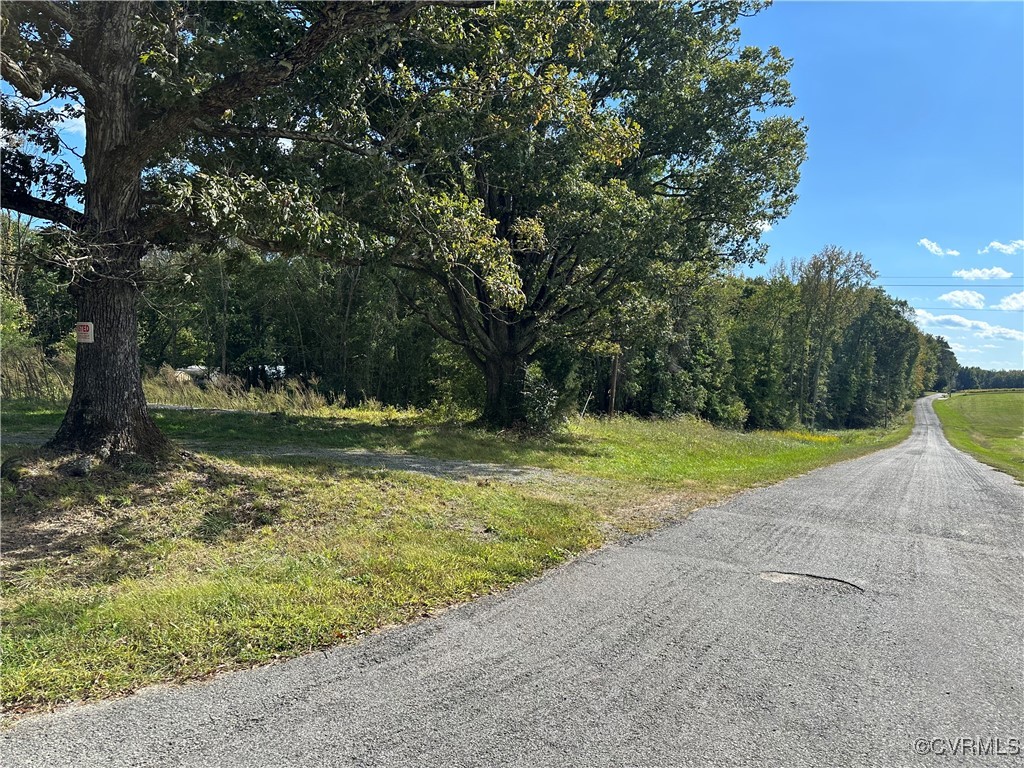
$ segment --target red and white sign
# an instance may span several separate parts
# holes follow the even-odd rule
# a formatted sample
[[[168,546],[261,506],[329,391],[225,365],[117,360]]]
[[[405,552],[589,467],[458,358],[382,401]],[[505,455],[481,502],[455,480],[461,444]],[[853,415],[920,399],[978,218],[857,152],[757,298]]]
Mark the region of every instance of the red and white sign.
[[[94,328],[92,322],[77,322],[75,328],[77,343],[94,343]]]

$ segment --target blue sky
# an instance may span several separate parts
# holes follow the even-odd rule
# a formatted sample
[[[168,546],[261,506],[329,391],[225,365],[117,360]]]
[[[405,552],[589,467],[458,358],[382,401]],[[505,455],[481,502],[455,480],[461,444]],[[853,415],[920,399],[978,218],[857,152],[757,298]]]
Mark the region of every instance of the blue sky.
[[[765,235],[770,263],[810,255],[828,243],[864,253],[880,273],[877,283],[915,307],[921,329],[948,338],[962,364],[994,368],[1024,368],[1024,4],[1017,2],[801,2],[783,0],[742,24],[744,42],[761,47],[777,45],[794,63],[790,78],[797,101],[794,113],[805,118],[808,129],[808,159],[803,167],[798,201],[788,218]]]

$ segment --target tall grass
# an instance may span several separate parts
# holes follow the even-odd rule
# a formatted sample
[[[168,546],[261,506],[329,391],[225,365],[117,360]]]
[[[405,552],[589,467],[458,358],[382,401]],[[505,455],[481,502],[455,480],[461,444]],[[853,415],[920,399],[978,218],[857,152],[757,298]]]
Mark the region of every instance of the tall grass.
[[[399,407],[368,398],[356,405],[347,404],[344,397],[335,397],[332,404],[317,388],[315,377],[307,383],[297,378],[288,378],[275,382],[267,389],[257,387],[247,388],[241,378],[219,374],[198,383],[189,376],[163,365],[157,373],[143,378],[143,390],[150,406],[169,405],[224,411],[244,411],[295,416],[355,419],[368,425],[395,425],[400,423],[435,424],[458,424],[468,422],[477,416],[476,411],[451,404],[435,404],[426,410],[413,406]]]
[[[38,346],[17,346],[3,350],[0,362],[0,391],[4,400],[27,400],[51,403],[65,403],[70,399],[74,368],[74,357],[70,354],[61,354],[48,358]]]
[[[326,398],[315,389],[315,381],[307,384],[298,379],[286,379],[273,383],[269,389],[247,388],[240,378],[229,375],[216,375],[199,385],[190,376],[178,372],[164,364],[155,375],[143,379],[143,389],[149,404],[162,404],[214,409],[309,414],[322,412],[329,407]]]
[[[327,399],[317,391],[315,381],[307,384],[298,379],[289,378],[273,383],[269,389],[247,388],[242,380],[235,376],[218,375],[198,385],[190,376],[177,372],[165,363],[156,374],[143,377],[143,390],[149,403],[227,410],[248,410],[271,413],[278,412],[297,414],[323,413],[329,409]],[[24,401],[64,405],[70,400],[74,378],[74,356],[68,353],[48,358],[38,347],[19,347],[3,350],[0,366],[0,391],[5,402]]]

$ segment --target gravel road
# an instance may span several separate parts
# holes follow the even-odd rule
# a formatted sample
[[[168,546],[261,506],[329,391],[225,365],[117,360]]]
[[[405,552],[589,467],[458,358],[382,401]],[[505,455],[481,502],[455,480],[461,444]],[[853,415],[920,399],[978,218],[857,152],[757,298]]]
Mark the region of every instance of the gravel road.
[[[1022,735],[1024,672],[1024,491],[1019,484],[948,446],[928,401],[917,402],[914,435],[897,447],[733,498],[630,545],[611,546],[518,588],[346,647],[198,684],[150,688],[132,697],[22,720],[0,735],[4,766],[578,766],[799,766],[1020,765],[1024,758],[976,752],[1013,752]],[[978,748],[961,739],[1000,739]]]

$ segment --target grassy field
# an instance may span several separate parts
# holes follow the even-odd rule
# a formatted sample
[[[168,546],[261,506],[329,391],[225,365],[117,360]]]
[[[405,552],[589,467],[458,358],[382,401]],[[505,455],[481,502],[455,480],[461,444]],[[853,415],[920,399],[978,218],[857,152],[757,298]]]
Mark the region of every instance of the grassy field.
[[[954,394],[951,398],[934,401],[934,407],[941,421],[947,439],[956,447],[972,454],[982,461],[1024,482],[1024,390],[972,391]]]
[[[878,429],[825,432],[745,432],[717,429],[692,418],[648,421],[623,416],[611,421],[593,418],[573,420],[564,431],[548,437],[508,435],[437,420],[431,413],[385,409],[324,409],[316,414],[157,410],[153,416],[166,434],[193,449],[220,455],[237,455],[265,449],[359,449],[403,452],[439,458],[547,468],[580,475],[626,481],[645,488],[652,483],[657,490],[696,484],[723,490],[734,490],[776,480],[832,460],[847,458],[876,448],[879,440],[887,441],[903,431]],[[26,408],[6,410],[2,427],[8,433],[50,436],[60,422],[61,413],[53,408]]]
[[[2,698],[9,711],[27,711],[127,692],[146,684],[192,678],[287,657],[350,640],[391,624],[408,621],[522,580],[617,537],[650,529],[724,495],[893,444],[908,433],[909,423],[891,431],[748,433],[719,430],[699,421],[580,420],[554,438],[517,438],[439,422],[428,414],[366,409],[302,415],[159,411],[161,428],[196,451],[174,468],[97,469],[86,478],[66,478],[50,460],[28,463],[14,482],[3,480]],[[356,468],[322,457],[245,455],[254,446],[379,449],[552,469],[529,482],[459,481],[400,472]],[[52,408],[4,407],[4,453],[19,436],[51,434],[61,414]]]

